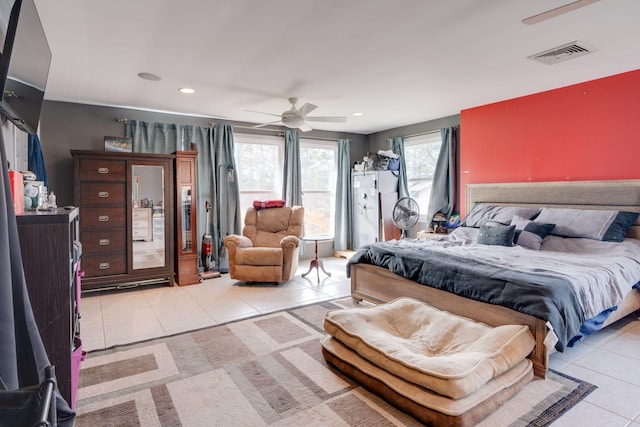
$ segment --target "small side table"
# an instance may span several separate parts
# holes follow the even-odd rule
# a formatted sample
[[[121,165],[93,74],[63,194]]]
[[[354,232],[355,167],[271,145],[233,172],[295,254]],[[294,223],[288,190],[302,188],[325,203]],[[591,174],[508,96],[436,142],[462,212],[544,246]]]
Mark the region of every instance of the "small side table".
[[[302,274],[303,279],[306,276],[315,268],[317,272],[317,278],[318,282],[320,281],[319,272],[320,269],[327,275],[330,277],[331,273],[327,272],[324,268],[323,262],[318,256],[318,241],[327,241],[332,239],[332,237],[327,235],[319,235],[317,236],[306,236],[302,237],[302,241],[313,241],[315,244],[315,259],[311,260],[309,269],[306,273]]]

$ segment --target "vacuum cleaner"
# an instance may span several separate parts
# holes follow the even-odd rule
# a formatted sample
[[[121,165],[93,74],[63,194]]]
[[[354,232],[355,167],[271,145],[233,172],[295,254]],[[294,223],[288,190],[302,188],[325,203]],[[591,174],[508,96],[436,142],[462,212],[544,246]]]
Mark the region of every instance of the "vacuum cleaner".
[[[212,246],[213,242],[211,234],[209,234],[209,214],[212,207],[208,200],[205,203],[206,214],[205,227],[205,231],[202,238],[201,253],[201,258],[203,270],[200,274],[201,280],[219,277],[221,276],[220,272],[214,270],[215,266],[215,262],[212,258]]]

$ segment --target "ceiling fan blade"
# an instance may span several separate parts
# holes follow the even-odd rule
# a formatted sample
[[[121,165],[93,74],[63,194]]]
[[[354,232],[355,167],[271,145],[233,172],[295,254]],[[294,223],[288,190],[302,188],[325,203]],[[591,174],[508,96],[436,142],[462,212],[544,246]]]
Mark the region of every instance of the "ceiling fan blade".
[[[305,103],[299,110],[302,115],[305,116],[309,113],[317,108],[317,106],[309,103]]]
[[[309,125],[305,124],[304,124],[298,128],[300,131],[304,132],[311,131],[312,129]]]
[[[344,116],[309,116],[305,119],[309,121],[326,122],[342,122],[340,123],[346,122],[346,117]]]
[[[567,13],[571,11],[588,5],[596,2],[600,0],[578,0],[567,4],[532,16],[524,19],[521,22],[528,25],[532,25],[551,18]]]
[[[266,112],[251,110],[246,110],[244,111],[256,113],[269,115],[277,117],[281,117],[281,115],[279,114],[268,113]]]
[[[279,120],[277,121],[266,123],[261,124],[252,126],[252,128],[259,128],[272,125],[282,125],[283,123]]]

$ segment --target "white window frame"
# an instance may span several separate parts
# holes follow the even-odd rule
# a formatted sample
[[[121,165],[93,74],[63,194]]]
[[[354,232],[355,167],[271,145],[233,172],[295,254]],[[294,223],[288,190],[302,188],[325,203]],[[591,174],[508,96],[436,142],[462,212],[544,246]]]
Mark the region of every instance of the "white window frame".
[[[407,137],[404,138],[404,144],[405,156],[407,156],[407,148],[409,147],[426,144],[439,144],[441,149],[442,142],[441,133],[438,129],[437,131],[435,131],[413,136]],[[409,194],[410,197],[417,199],[420,209],[420,220],[430,224],[431,220],[426,218],[429,202],[428,197],[425,201],[424,198],[419,198],[414,194]],[[411,188],[413,184],[423,182],[431,184],[433,181],[433,173],[428,177],[412,177],[408,168],[407,169],[407,183],[409,188]],[[435,170],[435,164],[437,161],[437,155],[435,159],[429,159],[434,161],[434,172]]]
[[[305,180],[302,177],[302,193],[330,194],[330,201],[329,225],[329,229],[328,233],[332,238],[335,234],[335,206],[337,171],[337,164],[338,146],[337,141],[329,140],[321,140],[305,138],[301,137],[300,140],[301,162],[302,160],[302,152],[304,148],[316,148],[333,151],[334,155],[334,160],[332,180],[327,190],[311,189],[305,189],[304,184]],[[301,174],[306,173],[302,169]],[[305,209],[305,217],[307,213]],[[309,221],[305,220],[305,224]]]
[[[275,192],[281,196],[283,179],[282,175],[284,158],[284,142],[283,138],[279,136],[244,134],[234,134],[234,147],[240,144],[259,144],[272,145],[278,147],[278,164],[270,166],[272,173],[276,175],[275,184]],[[240,195],[240,200],[242,200],[242,195],[255,195],[254,200],[264,200],[263,195],[267,192],[260,190],[242,190],[242,182],[237,182]],[[251,167],[251,165],[246,165],[240,164],[238,156],[234,153],[236,166],[239,170],[245,167]],[[241,202],[240,210],[244,213],[250,205],[243,206]],[[239,181],[241,180],[239,175]]]

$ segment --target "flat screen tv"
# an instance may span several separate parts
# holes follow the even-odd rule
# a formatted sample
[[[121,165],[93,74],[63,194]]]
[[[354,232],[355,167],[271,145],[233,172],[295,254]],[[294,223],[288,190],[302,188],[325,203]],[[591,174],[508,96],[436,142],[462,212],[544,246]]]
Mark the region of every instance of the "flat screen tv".
[[[0,112],[10,120],[18,127],[28,133],[33,134],[37,132],[51,60],[51,52],[35,5],[33,0],[0,0],[0,45],[2,49],[0,56]]]

